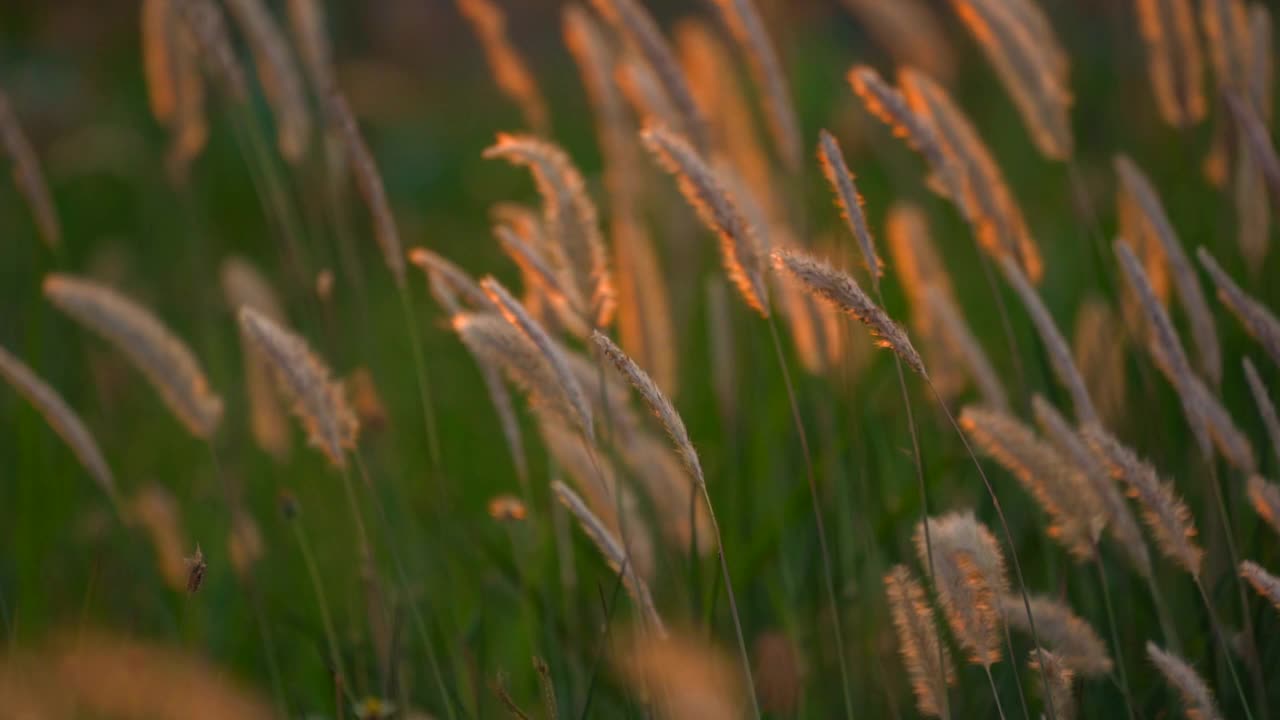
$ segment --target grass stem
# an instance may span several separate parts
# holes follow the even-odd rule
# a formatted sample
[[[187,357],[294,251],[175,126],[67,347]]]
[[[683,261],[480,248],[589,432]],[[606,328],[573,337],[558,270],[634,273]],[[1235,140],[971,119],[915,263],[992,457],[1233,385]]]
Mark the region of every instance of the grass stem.
[[[850,720],[854,717],[840,611],[835,592],[832,565],[822,513],[822,504],[819,495],[810,451],[795,393],[774,317],[770,313],[768,320],[773,345],[784,383],[794,423],[804,456],[807,480],[817,528],[826,592],[836,640],[846,718]]]

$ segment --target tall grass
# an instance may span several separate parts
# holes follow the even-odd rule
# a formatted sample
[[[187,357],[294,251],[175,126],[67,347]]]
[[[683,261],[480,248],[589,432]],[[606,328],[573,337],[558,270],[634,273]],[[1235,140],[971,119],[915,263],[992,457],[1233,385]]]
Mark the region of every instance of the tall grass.
[[[310,0],[144,0],[129,86],[70,91],[19,50],[4,55],[0,153],[13,181],[0,183],[0,210],[12,241],[0,266],[0,375],[17,393],[0,393],[0,628],[0,716],[282,716],[637,717],[1259,717],[1278,696],[1265,674],[1279,656],[1280,423],[1270,391],[1280,380],[1280,329],[1269,218],[1280,205],[1280,164],[1272,134],[1272,15],[1255,1],[1141,0],[1100,16],[1037,0],[952,0],[942,4],[844,2],[886,53],[864,51],[861,32],[804,4],[722,0],[670,12],[645,0],[569,1],[558,15],[503,0],[456,0],[416,15]],[[42,47],[62,48],[79,10],[52,12]],[[165,140],[121,130],[135,119],[160,126]],[[422,269],[430,297],[413,295],[408,265]],[[446,46],[449,65],[404,58]],[[1211,178],[1189,172],[1203,150]]]

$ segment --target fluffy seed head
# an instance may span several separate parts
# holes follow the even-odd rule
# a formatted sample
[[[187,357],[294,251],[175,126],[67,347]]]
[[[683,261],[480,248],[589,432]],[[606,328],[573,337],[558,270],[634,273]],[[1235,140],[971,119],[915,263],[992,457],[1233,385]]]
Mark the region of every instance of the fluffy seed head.
[[[1251,335],[1260,343],[1276,364],[1280,366],[1280,320],[1264,304],[1249,296],[1222,268],[1204,247],[1199,247],[1196,252],[1201,264],[1210,275],[1217,287],[1219,300],[1234,314],[1247,331]]]
[[[876,253],[875,244],[862,209],[862,200],[835,136],[821,129],[818,154],[823,173],[836,196],[836,201],[851,232],[857,241],[874,286],[878,287],[880,278],[883,274],[882,264]]]
[[[590,406],[577,379],[569,368],[562,352],[542,327],[532,318],[521,304],[492,276],[480,280],[480,286],[499,310],[503,318],[523,335],[537,350],[553,374],[564,398],[572,409],[574,422],[585,434],[589,440],[594,440],[594,429]]]
[[[119,498],[113,474],[93,436],[76,413],[55,390],[44,381],[29,366],[0,346],[0,375],[37,410],[49,425],[63,440],[72,451],[91,477],[119,508]]]
[[[927,374],[920,356],[912,345],[905,331],[874,303],[849,275],[814,257],[800,251],[781,249],[772,253],[774,266],[789,273],[802,282],[812,294],[866,326],[881,347],[891,349],[912,369],[923,376]]]
[[[945,616],[958,642],[968,652],[970,662],[988,666],[1001,660],[1002,652],[1000,597],[1010,591],[1000,548],[994,536],[969,512],[949,514],[928,520],[930,544],[926,542],[923,524],[918,524],[914,536],[917,553],[925,569],[932,567],[936,574],[932,579]],[[933,550],[933,562],[929,562],[928,547],[931,543]]]
[[[1161,649],[1149,640],[1146,647],[1148,657],[1173,689],[1177,690],[1183,701],[1185,714],[1191,720],[1221,720],[1222,716],[1218,710],[1212,692],[1193,667],[1180,657]]]
[[[1046,698],[1046,704],[1052,706],[1055,717],[1065,720],[1071,720],[1076,717],[1076,701],[1073,690],[1073,686],[1076,673],[1055,653],[1042,649],[1038,651],[1031,651],[1027,666],[1036,674],[1041,695]]]
[[[543,202],[543,219],[548,239],[560,247],[567,264],[566,274],[573,282],[578,297],[591,299],[591,320],[599,327],[611,322],[616,303],[615,292],[609,268],[608,255],[600,230],[596,207],[587,191],[581,174],[564,150],[553,143],[529,136],[499,134],[496,143],[484,151],[483,158],[502,158],[513,164],[526,167],[532,174]]]
[[[1167,313],[1155,295],[1145,271],[1125,240],[1117,240],[1114,247],[1128,283],[1137,295],[1150,329],[1149,345],[1152,353],[1161,365],[1165,366],[1175,385],[1188,423],[1196,439],[1203,457],[1211,457],[1212,448],[1203,409],[1195,400],[1195,393],[1192,387],[1192,371],[1176,332]]]
[[[1054,653],[1061,663],[1079,675],[1093,677],[1108,674],[1114,665],[1108,654],[1106,645],[1091,626],[1072,611],[1070,607],[1049,597],[1033,595],[1028,598],[1032,615],[1035,620],[1036,632],[1044,647]],[[1018,594],[1002,596],[1001,602],[1006,622],[1012,627],[1024,632],[1030,632],[1030,625],[1023,600]]]
[[[1069,346],[1037,292],[1017,265],[1008,255],[1001,259],[1001,267],[1008,282],[1018,295],[1032,320],[1048,354],[1051,367],[1060,384],[1067,389],[1071,396],[1077,422],[1082,423],[1097,422],[1097,413],[1082,376],[1076,366]]]
[[[658,637],[667,637],[666,627],[655,607],[647,584],[629,560],[625,547],[588,507],[574,491],[560,481],[553,481],[552,488],[558,499],[575,518],[583,531],[595,545],[614,572],[621,573],[624,586],[652,632]]]
[[[1165,555],[1193,576],[1199,576],[1204,553],[1194,540],[1197,533],[1191,513],[1174,489],[1172,483],[1160,479],[1154,468],[1099,426],[1092,425],[1082,428],[1082,434],[1091,449],[1115,479],[1124,481],[1131,497],[1137,500],[1142,509],[1144,519],[1155,538],[1157,545]]]
[[[926,716],[942,717],[943,711],[947,706],[947,686],[955,683],[955,672],[945,646],[940,649],[941,639],[923,588],[905,565],[896,565],[884,578],[885,590],[899,645],[899,651],[911,679],[919,711]]]
[[[243,306],[239,312],[240,327],[245,338],[271,369],[279,392],[291,403],[293,412],[303,425],[311,445],[321,451],[333,466],[341,469],[347,467],[346,451],[355,448],[358,440],[359,424],[357,417],[350,407],[342,383],[330,380],[330,370],[311,350],[305,340],[251,307]]]
[[[769,315],[768,299],[762,272],[761,248],[755,229],[739,209],[711,168],[683,138],[660,126],[651,125],[642,130],[641,137],[647,149],[667,171],[676,177],[680,191],[705,224],[720,240],[724,265],[730,278],[738,288],[748,305],[765,317]]]
[[[1145,577],[1150,577],[1152,570],[1149,552],[1144,537],[1119,488],[1106,468],[1092,452],[1079,434],[1056,409],[1037,393],[1032,398],[1033,413],[1042,432],[1061,454],[1083,474],[1102,503],[1106,516],[1107,529],[1121,550],[1136,570]]]
[[[1266,481],[1261,476],[1253,475],[1247,480],[1247,492],[1249,500],[1255,511],[1276,533],[1280,535],[1280,485]]]
[[[1280,611],[1280,577],[1270,574],[1255,562],[1246,560],[1241,563],[1239,570],[1241,576],[1247,580],[1260,595],[1272,603]]]
[[[1096,542],[1105,522],[1106,512],[1101,501],[1082,472],[1068,461],[1050,445],[1039,439],[1031,429],[1012,416],[999,412],[967,405],[961,412],[959,423],[979,447],[1015,476],[1053,519],[1047,532],[1078,559],[1092,559],[1096,553]]]
[[[45,298],[84,327],[110,343],[139,369],[159,393],[170,410],[195,437],[208,438],[215,432],[222,418],[223,406],[221,398],[213,392],[196,358],[189,348],[148,310],[111,289],[88,280],[67,275],[52,274],[45,277],[43,287]]]
[[[398,229],[386,193],[382,177],[345,98],[335,90],[328,97],[327,109],[330,123],[337,131],[351,169],[352,177],[373,223],[374,236],[382,252],[384,260],[398,286],[403,288],[405,281],[404,257]]]

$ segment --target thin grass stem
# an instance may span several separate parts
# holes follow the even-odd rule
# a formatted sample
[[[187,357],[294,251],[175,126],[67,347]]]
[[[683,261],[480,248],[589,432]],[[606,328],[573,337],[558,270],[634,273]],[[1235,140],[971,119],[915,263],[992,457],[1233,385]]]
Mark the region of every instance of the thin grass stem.
[[[1210,470],[1209,480],[1223,534],[1225,539],[1230,561],[1230,572],[1237,590],[1241,609],[1244,635],[1244,647],[1246,663],[1249,669],[1254,688],[1255,697],[1263,720],[1267,719],[1266,685],[1262,678],[1258,664],[1258,654],[1249,605],[1249,595],[1244,582],[1237,570],[1240,566],[1240,557],[1236,547],[1230,519],[1221,488],[1216,461],[1212,458],[1205,458]]]
[[[410,599],[409,606],[419,638],[427,654],[429,666],[449,720],[456,720],[457,717],[441,672],[439,660],[421,611],[417,604]],[[379,516],[379,525],[390,534],[389,518],[385,507],[374,486],[362,453],[357,451],[353,455],[363,483],[368,490]],[[410,587],[405,567],[393,538],[388,535],[387,544],[401,587],[408,597]]]
[[[965,448],[980,476],[998,517],[1005,540],[1009,547],[1009,555],[1013,565],[1034,645],[1039,666],[1039,672],[1045,687],[1049,687],[1043,650],[1030,604],[1025,581],[1011,531],[1001,504],[988,477],[977,458],[967,438],[934,385],[926,375],[924,380],[929,386],[939,406],[943,411]],[[1046,692],[1045,703],[1049,720],[1058,720],[1050,695]]]
[[[441,466],[441,456],[431,390],[424,359],[422,342],[414,309],[406,288],[402,285],[397,287],[410,339],[411,350],[415,367],[416,381],[425,424],[429,454],[437,476],[436,481],[442,493],[445,487],[444,478],[440,476]]]
[[[300,518],[292,518],[289,522],[294,534],[315,594],[324,632],[329,649],[336,690],[341,694],[343,689],[349,687],[337,635],[312,549],[307,536],[301,525]],[[342,713],[342,703],[339,699],[337,712]]]
[[[1116,657],[1115,662],[1118,672],[1127,712],[1130,720],[1136,720],[1136,714],[1133,705],[1132,693],[1129,683],[1121,646],[1109,585],[1104,566],[1100,555],[1095,554],[1094,563],[1097,570],[1108,620],[1112,643]]]
[[[832,566],[811,455],[799,408],[774,317],[771,313],[767,319],[775,352],[783,378],[793,420],[803,452],[807,479],[815,518],[824,573],[825,587],[835,633],[841,676],[846,718],[850,720],[854,717],[840,612],[835,593]]]
[[[1000,697],[995,684],[989,665],[984,664],[983,668],[987,677],[990,689],[997,708],[998,714],[1001,720],[1007,720],[1001,702]]]
[[[1198,592],[1206,610],[1214,636],[1217,641],[1222,652],[1236,691],[1244,709],[1245,715],[1248,720],[1254,720],[1246,695],[1231,656],[1231,649],[1217,616],[1216,612],[1200,578],[1196,576],[1194,580]]]

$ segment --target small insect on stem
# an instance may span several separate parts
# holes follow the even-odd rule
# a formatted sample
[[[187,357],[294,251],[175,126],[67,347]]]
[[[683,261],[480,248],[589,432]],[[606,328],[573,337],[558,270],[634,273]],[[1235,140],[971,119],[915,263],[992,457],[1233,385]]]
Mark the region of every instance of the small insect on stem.
[[[187,584],[186,589],[189,594],[195,594],[200,588],[204,580],[207,570],[207,562],[198,543],[194,554],[188,557],[184,558],[188,571]]]

